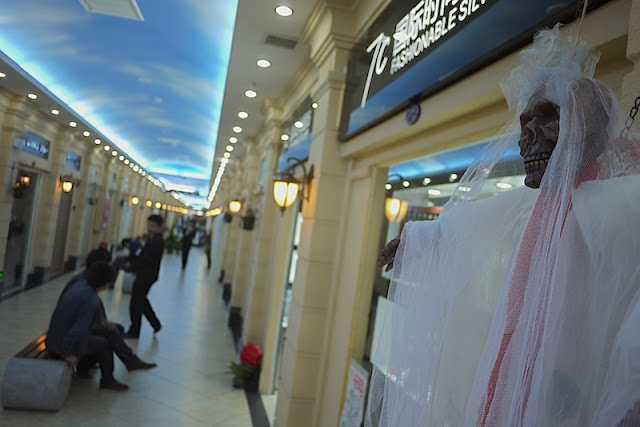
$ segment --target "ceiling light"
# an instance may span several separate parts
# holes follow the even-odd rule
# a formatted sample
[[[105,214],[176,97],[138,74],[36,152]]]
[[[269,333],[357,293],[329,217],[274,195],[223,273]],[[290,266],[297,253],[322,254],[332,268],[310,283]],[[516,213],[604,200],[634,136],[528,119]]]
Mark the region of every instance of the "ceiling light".
[[[104,145],[104,150],[107,151],[111,150],[110,149],[110,146],[106,145],[105,147]]]
[[[59,115],[60,112],[58,111],[60,110],[54,109],[50,111],[52,112],[51,113],[54,115]]]
[[[293,14],[293,10],[290,7],[282,5],[275,8],[275,12],[279,15],[283,17],[287,17],[292,15]]]
[[[425,186],[431,183],[431,179],[427,177],[425,177],[422,182],[424,186]]]
[[[318,104],[319,103],[315,102],[313,103],[312,103],[311,107],[313,108],[311,109],[316,109],[318,108]]]
[[[127,159],[124,161],[125,165],[127,165],[131,162]]]
[[[73,121],[72,121],[69,123],[70,127],[75,128],[77,125],[77,123]]]
[[[392,185],[389,183],[388,182],[385,186],[386,191],[387,190],[391,190],[392,189]]]
[[[142,175],[143,177],[147,175],[146,171],[142,171]]]
[[[227,152],[226,151],[223,155],[224,157],[228,159],[229,157],[230,159],[231,154]]]
[[[2,78],[6,77],[6,74],[2,72],[0,72],[0,78]]]
[[[258,95],[257,94],[255,91],[251,90],[248,90],[246,91],[245,92],[245,96],[249,98],[254,98]]]
[[[238,142],[238,139],[235,137],[230,137],[229,140],[232,144],[234,144]]]
[[[133,162],[132,164],[131,162],[129,165],[130,168],[133,168],[134,166]]]
[[[248,118],[249,114],[247,112],[241,111],[239,112],[238,113],[238,117],[242,119],[244,119]]]
[[[112,150],[112,155],[113,157],[117,157],[118,153],[118,152],[114,150],[113,152]]]
[[[90,132],[89,131],[85,131],[84,130],[83,135],[86,137],[90,136]]]
[[[267,68],[271,66],[271,62],[265,59],[260,59],[257,61],[257,65],[262,68]]]
[[[37,99],[37,95],[32,93],[30,93],[26,96],[29,96],[27,97],[33,100]]]
[[[436,196],[441,194],[441,191],[439,190],[434,189],[430,189],[426,192],[430,195],[432,195]]]
[[[229,151],[230,152],[234,150],[234,147],[230,145],[226,146],[226,151]]]
[[[101,144],[101,140],[99,139],[95,139],[94,142],[96,145],[100,145]]]
[[[300,121],[296,121],[294,124],[295,127],[300,129],[300,128],[304,127],[304,126],[303,122]]]
[[[239,126],[234,126],[232,130],[234,130],[232,131],[236,133],[240,133],[242,132],[242,128]]]
[[[405,179],[402,183],[403,187],[404,187],[406,188],[410,186],[410,182],[406,180]]]
[[[289,135],[285,134],[282,134],[281,136],[281,140],[284,141],[288,141],[289,139]]]
[[[139,168],[137,165],[135,166],[134,166],[133,170],[135,171],[133,172],[138,172]]]
[[[510,189],[514,186],[513,185],[509,183],[499,182],[495,184],[498,188],[505,189]]]
[[[221,162],[222,164],[226,164],[230,161],[228,159],[224,158],[222,160],[221,158]]]
[[[124,156],[122,155],[120,155],[119,158],[120,161],[124,161]]]
[[[452,182],[458,179],[458,175],[454,173],[450,175],[449,180],[451,182]]]

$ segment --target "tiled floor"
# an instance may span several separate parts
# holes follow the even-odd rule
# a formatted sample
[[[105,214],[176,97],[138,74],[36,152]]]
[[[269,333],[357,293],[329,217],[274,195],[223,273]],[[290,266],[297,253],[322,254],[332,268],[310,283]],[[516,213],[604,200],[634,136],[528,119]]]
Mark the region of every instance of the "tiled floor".
[[[207,273],[203,251],[193,248],[186,272],[181,271],[179,255],[165,255],[159,281],[151,288],[150,299],[164,327],[157,337],[153,337],[151,328],[145,320],[139,341],[127,341],[143,360],[156,362],[160,366],[149,371],[129,373],[117,358],[115,377],[131,386],[128,392],[99,391],[97,386],[100,376],[98,371],[93,380],[74,379],[69,397],[59,413],[31,412],[4,410],[0,413],[0,426],[214,426],[252,426],[251,420],[244,392],[231,388],[231,377],[225,373],[229,360],[234,358],[232,338],[226,326],[227,312],[220,298],[220,289],[213,273]],[[0,375],[3,374],[8,359],[46,329],[57,298],[68,277],[68,276],[0,302]],[[102,292],[102,296],[110,320],[129,326],[128,304],[130,297],[115,290]]]

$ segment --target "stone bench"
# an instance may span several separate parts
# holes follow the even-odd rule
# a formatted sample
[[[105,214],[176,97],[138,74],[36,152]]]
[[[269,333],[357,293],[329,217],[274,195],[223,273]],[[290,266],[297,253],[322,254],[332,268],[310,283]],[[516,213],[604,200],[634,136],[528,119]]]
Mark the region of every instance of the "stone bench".
[[[8,361],[2,381],[1,392],[1,403],[4,408],[56,411],[60,410],[68,395],[71,382],[72,370],[65,361],[59,360],[48,353],[45,342],[46,338],[46,333],[40,336]]]

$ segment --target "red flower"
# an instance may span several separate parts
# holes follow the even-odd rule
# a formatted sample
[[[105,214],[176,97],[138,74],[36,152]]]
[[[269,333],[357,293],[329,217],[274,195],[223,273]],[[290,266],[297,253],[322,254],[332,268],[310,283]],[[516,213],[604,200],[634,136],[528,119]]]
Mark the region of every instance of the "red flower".
[[[247,343],[249,344],[245,345],[241,352],[240,357],[240,361],[254,368],[257,368],[262,355],[262,351],[260,347],[252,343]]]

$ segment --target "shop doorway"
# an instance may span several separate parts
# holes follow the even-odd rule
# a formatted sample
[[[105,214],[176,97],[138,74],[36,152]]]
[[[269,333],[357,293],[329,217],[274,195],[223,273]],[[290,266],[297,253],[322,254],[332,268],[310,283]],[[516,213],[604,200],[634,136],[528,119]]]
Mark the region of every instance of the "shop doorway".
[[[295,206],[297,214],[293,226],[294,228],[290,245],[290,250],[288,258],[287,275],[285,280],[285,284],[282,302],[282,310],[278,336],[275,368],[274,377],[277,381],[274,381],[274,391],[278,390],[280,379],[282,356],[286,339],[286,333],[289,321],[289,315],[292,296],[292,288],[295,281],[298,257],[299,259],[298,249],[303,218],[301,211],[302,202],[299,199]]]
[[[70,219],[70,215],[72,207],[73,195],[73,189],[69,192],[62,192],[60,198],[60,203],[58,213],[54,242],[52,260],[52,275],[55,276],[64,272],[64,264]]]
[[[31,239],[33,220],[35,210],[37,187],[40,175],[19,169],[17,179],[13,189],[13,200],[11,210],[11,216],[4,260],[5,283],[3,293],[11,292],[26,287],[29,246]]]

